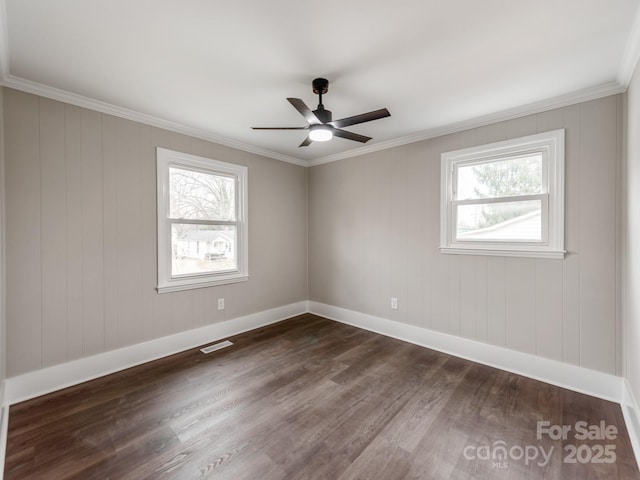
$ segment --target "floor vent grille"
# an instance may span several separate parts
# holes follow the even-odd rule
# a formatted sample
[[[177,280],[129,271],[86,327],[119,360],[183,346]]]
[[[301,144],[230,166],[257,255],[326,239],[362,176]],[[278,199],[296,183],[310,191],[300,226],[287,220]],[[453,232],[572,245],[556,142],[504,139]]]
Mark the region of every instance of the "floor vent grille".
[[[201,349],[201,352],[207,354],[218,350],[233,345],[233,343],[227,340],[219,343],[213,344],[204,348]]]

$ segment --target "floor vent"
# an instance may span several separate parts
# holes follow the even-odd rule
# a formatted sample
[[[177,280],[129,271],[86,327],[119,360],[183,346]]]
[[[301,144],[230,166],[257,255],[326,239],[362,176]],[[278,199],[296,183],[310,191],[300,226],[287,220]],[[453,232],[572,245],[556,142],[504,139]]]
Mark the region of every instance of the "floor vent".
[[[201,349],[201,352],[207,354],[218,350],[233,345],[233,343],[227,340],[222,342],[211,345]]]

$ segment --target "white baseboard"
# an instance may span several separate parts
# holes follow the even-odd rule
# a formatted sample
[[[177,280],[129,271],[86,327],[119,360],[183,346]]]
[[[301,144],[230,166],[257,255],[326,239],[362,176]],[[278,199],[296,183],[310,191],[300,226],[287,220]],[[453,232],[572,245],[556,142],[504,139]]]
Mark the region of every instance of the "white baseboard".
[[[620,377],[513,350],[394,321],[321,303],[309,301],[309,312],[337,321],[418,345],[521,375],[572,390],[618,403],[622,402],[622,378]]]
[[[640,465],[640,408],[627,379],[623,379],[623,398],[621,404],[621,406],[625,422],[637,463]]]
[[[128,368],[208,343],[251,330],[305,313],[308,309],[308,301],[300,302],[210,325],[87,357],[9,378],[5,382],[5,398],[2,406],[10,405]]]

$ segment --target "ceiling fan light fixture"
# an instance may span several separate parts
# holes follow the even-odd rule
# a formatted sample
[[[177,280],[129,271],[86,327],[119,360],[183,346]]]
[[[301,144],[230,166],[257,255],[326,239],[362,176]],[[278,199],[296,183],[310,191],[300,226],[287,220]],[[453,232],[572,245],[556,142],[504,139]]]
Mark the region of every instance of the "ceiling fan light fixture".
[[[312,141],[319,142],[330,141],[333,137],[333,133],[331,127],[326,125],[312,125],[310,128],[309,137]]]
[[[322,101],[322,95],[328,92],[328,80],[321,78],[317,78],[312,81],[313,92],[319,96],[318,108],[312,111],[300,98],[287,97],[287,101],[305,118],[307,125],[303,127],[251,127],[255,130],[308,130],[308,135],[298,147],[306,147],[315,142],[325,142],[331,140],[334,136],[363,143],[368,142],[372,138],[342,129],[342,128],[376,120],[390,116],[389,111],[385,108],[332,121],[332,112],[324,108]]]

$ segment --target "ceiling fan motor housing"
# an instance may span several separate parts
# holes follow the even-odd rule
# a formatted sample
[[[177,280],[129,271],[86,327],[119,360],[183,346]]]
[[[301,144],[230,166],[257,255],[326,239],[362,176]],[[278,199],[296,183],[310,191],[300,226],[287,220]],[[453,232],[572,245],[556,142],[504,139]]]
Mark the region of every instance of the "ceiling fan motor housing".
[[[328,91],[329,80],[322,78],[317,78],[312,81],[312,83],[313,93],[318,94],[326,94]]]
[[[320,122],[324,124],[332,121],[332,112],[328,110],[324,109],[323,105],[321,104],[320,104],[318,109],[313,111],[313,112]]]

